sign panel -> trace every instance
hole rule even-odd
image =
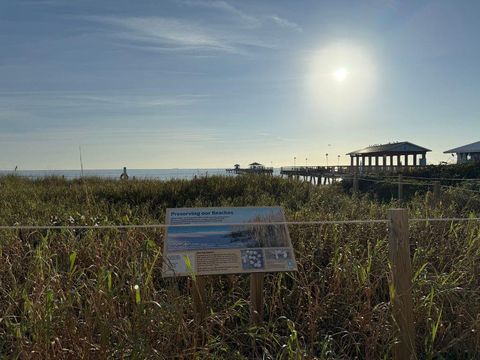
[[[223,208],[189,208],[167,209],[166,222],[168,226],[164,247],[163,277],[176,276],[242,273],[290,271],[297,270],[294,254],[287,226],[283,224],[285,220],[283,209],[279,207],[227,207]]]

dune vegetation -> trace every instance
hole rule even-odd
[[[263,324],[255,327],[249,322],[249,275],[207,277],[208,314],[203,324],[195,323],[188,278],[166,279],[161,278],[164,229],[0,229],[0,358],[120,358],[151,359],[177,358],[244,359],[373,359],[390,358],[395,332],[389,296],[388,232],[386,223],[289,225],[299,271],[294,273],[268,274],[265,279],[265,311]],[[31,180],[15,177],[0,177],[0,226],[19,225],[59,225],[158,224],[163,222],[168,207],[283,205],[288,220],[386,219],[388,208],[400,206],[395,199],[380,200],[371,193],[352,195],[340,185],[316,186],[299,181],[259,176],[201,178],[193,180],[150,181],[146,180],[118,181],[97,179],[69,180],[54,178]],[[409,223],[413,271],[413,289],[417,355],[423,359],[470,359],[480,355],[480,221],[448,222],[417,221]],[[431,192],[414,193],[405,204],[411,218],[480,217],[480,195],[456,187],[443,190],[441,201],[434,204]]]

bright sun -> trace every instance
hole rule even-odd
[[[335,70],[333,74],[335,80],[340,82],[344,81],[347,77],[349,73],[348,72],[345,68],[339,68]]]
[[[365,48],[357,45],[339,42],[331,44],[314,51],[306,59],[307,70],[305,78],[306,87],[309,93],[308,97],[314,110],[320,113],[349,115],[354,114],[360,109],[367,105],[376,89],[377,81],[377,69],[368,47]]]

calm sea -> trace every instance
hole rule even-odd
[[[226,169],[219,169],[212,168],[208,169],[128,169],[127,172],[131,180],[134,176],[137,179],[156,179],[160,180],[177,179],[191,179],[196,177],[216,175],[229,176],[225,170]],[[26,177],[34,179],[38,179],[51,176],[59,177],[63,177],[67,179],[74,179],[82,177],[82,172],[79,170],[22,170],[12,171],[0,170],[0,176],[10,175],[14,175]],[[93,170],[89,169],[87,170],[83,170],[83,177],[96,177],[110,179],[118,179],[122,173],[123,169],[103,169]]]
[[[130,179],[134,177],[137,179],[156,179],[160,180],[179,179],[192,179],[196,176],[198,177],[215,175],[228,176],[235,176],[227,173],[225,169],[215,168],[201,168],[197,169],[128,169],[127,172]],[[53,176],[58,177],[63,177],[67,179],[72,179],[81,178],[82,174],[81,170],[18,170],[16,171],[0,170],[0,176],[14,175],[37,179]],[[110,179],[118,179],[122,173],[123,169],[85,169],[83,172],[83,177],[96,177]],[[280,175],[280,169],[274,169],[274,175]]]

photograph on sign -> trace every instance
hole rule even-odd
[[[164,247],[163,277],[176,276],[220,274],[263,272],[291,271],[297,269],[295,258],[287,226],[284,224],[285,220],[283,209],[279,207],[231,207],[227,208],[189,208],[167,209],[166,222],[168,226]]]

